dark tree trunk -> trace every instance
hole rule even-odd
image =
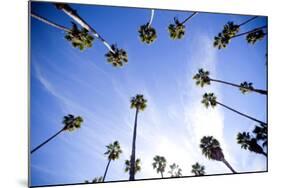
[[[249,90],[260,94],[267,95],[267,91],[266,90],[256,89],[252,89],[252,90],[246,87],[241,87],[240,85],[224,81],[215,79],[209,78],[210,81],[212,81],[225,84],[228,85],[230,85],[238,88],[242,88],[249,89]]]
[[[64,128],[62,129],[54,135],[38,146],[31,151],[31,155],[33,153],[44,145],[46,144],[58,135],[63,131],[64,131]]]
[[[161,172],[161,178],[163,178],[163,172],[161,170],[160,174]]]
[[[255,16],[251,18],[240,24],[239,25],[240,28],[241,26],[246,24],[255,19],[259,17],[257,16]]]
[[[104,182],[108,169],[111,161],[111,158],[108,162],[108,164],[107,164],[105,172],[103,177],[103,181],[101,182]]]
[[[183,24],[184,24],[190,19],[198,13],[196,12],[195,12],[192,14],[182,22],[180,23]]]
[[[250,116],[245,114],[238,111],[223,104],[217,101],[216,102],[216,103],[234,112],[247,118],[257,122],[264,125],[267,125],[267,123],[261,121]]]
[[[222,161],[233,173],[237,173],[227,161],[223,158]]]
[[[137,121],[139,109],[137,107],[136,110],[135,119],[134,128],[133,137],[132,146],[132,150],[130,162],[129,180],[135,180],[135,157],[136,143],[137,127]]]
[[[230,38],[234,38],[238,37],[252,33],[253,33],[261,29],[263,29],[267,28],[266,24],[265,26],[259,27],[249,31],[239,34],[236,35]]]

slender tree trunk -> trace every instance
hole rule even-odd
[[[254,118],[250,116],[245,114],[238,111],[223,104],[217,101],[216,102],[216,103],[234,112],[238,113],[238,114],[243,116],[247,118],[257,122],[264,125],[267,125],[267,123],[261,121]]]
[[[163,178],[163,172],[161,170],[160,174],[161,172],[161,178]]]
[[[235,35],[236,36],[230,37],[233,38],[238,37],[252,33],[253,33],[261,29],[263,29],[267,28],[266,24],[265,26],[262,26],[249,31]]]
[[[54,135],[38,146],[31,151],[31,155],[33,153],[44,145],[46,144],[58,135],[63,131],[64,131],[64,128],[62,129]]]
[[[223,158],[222,161],[233,173],[237,173],[227,161]]]
[[[252,90],[246,87],[241,87],[240,85],[224,81],[215,79],[209,78],[211,82],[212,81],[222,83],[224,84],[233,86],[238,88],[242,88],[249,89],[251,91],[253,91],[260,94],[267,95],[267,91],[266,90],[256,89],[255,88],[253,89]]]
[[[65,5],[60,7],[61,10],[75,21],[84,28],[93,33],[93,35],[97,38],[113,53],[115,53],[115,52],[111,47],[107,41],[98,34],[96,30],[91,27],[85,20],[78,15],[76,11],[72,9],[69,5],[65,4]],[[56,6],[56,3],[55,4]]]
[[[109,159],[108,164],[107,164],[105,172],[103,177],[103,181],[101,182],[104,182],[108,169],[111,161],[111,159]]]
[[[180,23],[183,24],[184,24],[190,19],[197,14],[199,13],[195,12],[193,13],[187,18],[182,22]]]
[[[137,121],[139,109],[137,108],[136,107],[135,121],[134,126],[133,139],[132,146],[132,150],[130,164],[129,179],[130,180],[135,180],[135,157],[136,143],[137,127]]]
[[[152,9],[151,12],[150,20],[148,26],[149,28],[151,26],[154,16],[154,9]]]
[[[257,16],[255,16],[253,17],[238,25],[240,28],[243,24],[244,25],[257,18],[259,17]]]
[[[51,21],[36,14],[31,12],[31,16],[36,19],[45,23],[58,29],[62,30],[66,32],[70,32],[70,29],[69,29],[65,27],[55,23]]]

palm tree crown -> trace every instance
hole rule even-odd
[[[267,126],[268,125],[262,124],[259,126],[255,126],[254,131],[253,129],[253,133],[256,135],[256,139],[259,141],[260,141],[264,142],[262,144],[263,147],[267,147],[268,140],[267,142],[268,135]]]
[[[63,129],[64,130],[72,131],[76,129],[80,128],[83,121],[83,118],[80,116],[74,117],[74,116],[70,114],[66,116],[64,116],[63,123],[65,125]]]
[[[170,38],[175,39],[173,40],[177,39],[181,39],[184,36],[185,32],[185,25],[180,22],[177,18],[174,18],[174,24],[170,24],[168,27],[168,30],[170,34]]]
[[[110,51],[104,55],[108,58],[107,59],[108,63],[110,63],[115,67],[121,67],[128,62],[128,57],[126,51],[122,50],[124,49],[119,49],[118,50],[117,45],[111,45],[111,49],[115,52]]]
[[[205,85],[210,85],[209,71],[203,71],[205,70],[201,68],[201,69],[198,70],[198,73],[193,76],[193,79],[196,80],[196,85],[198,85],[202,87]]]
[[[153,159],[155,161],[152,163],[153,169],[156,169],[157,173],[161,173],[162,178],[163,176],[163,172],[165,171],[166,165],[166,161],[165,157],[156,155]]]
[[[151,44],[157,37],[156,31],[149,23],[149,22],[145,24],[140,26],[138,33],[139,31],[139,36],[142,42],[149,44]]]
[[[66,39],[72,43],[73,47],[78,48],[81,50],[92,47],[92,42],[94,41],[94,37],[92,37],[89,33],[87,29],[83,28],[80,31],[78,28],[76,24],[72,22],[72,29],[65,35],[65,39]]]
[[[120,145],[118,141],[114,141],[114,142],[106,146],[107,150],[107,151],[103,154],[108,155],[108,160],[114,160],[118,159],[120,155],[122,152]]]
[[[173,164],[168,167],[170,167],[170,171],[167,172],[171,174],[171,177],[181,177],[182,175],[182,169],[178,166],[180,165],[178,165],[174,163]]]
[[[91,182],[87,180],[85,180],[85,183],[94,183],[103,182],[103,177],[101,176],[99,177],[95,177]]]
[[[209,159],[220,161],[224,158],[224,155],[220,146],[220,145],[219,141],[211,136],[204,136],[201,140],[200,147],[202,150],[202,154],[208,158]]]
[[[205,175],[205,168],[202,164],[201,166],[197,161],[196,163],[192,165],[192,170],[190,171],[196,175],[194,176],[200,176]]]
[[[246,82],[246,81],[242,83],[241,82],[239,90],[244,94],[250,92],[254,90],[253,83],[249,82]]]
[[[267,154],[265,153],[260,145],[258,145],[257,140],[256,138],[252,138],[248,132],[244,132],[242,133],[238,133],[237,136],[237,143],[241,145],[241,148],[248,150],[252,152],[253,152],[267,156]]]
[[[134,174],[137,174],[135,173],[140,172],[141,168],[141,161],[138,157],[138,159],[136,159],[135,164],[135,169]],[[130,160],[126,160],[125,163],[125,172],[129,172],[131,167],[131,163]]]
[[[216,95],[215,97],[214,93],[205,93],[203,96],[203,98],[201,102],[202,103],[204,104],[206,108],[210,107],[208,106],[215,107],[217,103],[216,99]]]
[[[254,44],[258,41],[263,39],[265,35],[265,32],[261,29],[257,29],[256,31],[249,33],[246,37],[247,42],[250,44]]]
[[[142,111],[146,108],[147,104],[146,105],[147,101],[148,100],[144,99],[143,95],[139,94],[135,95],[137,96],[131,98],[131,108],[134,108],[142,110]]]

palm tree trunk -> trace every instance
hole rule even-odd
[[[163,172],[161,170],[160,174],[161,172],[161,178],[163,178]]]
[[[190,19],[198,13],[196,12],[195,12],[192,14],[182,22],[180,23],[183,24],[184,24]]]
[[[257,16],[255,16],[253,17],[238,25],[240,28],[243,24],[244,25],[257,18],[259,17]]]
[[[64,131],[64,128],[62,129],[54,135],[38,146],[31,151],[31,154],[40,148],[44,145],[46,144],[58,135],[63,131]]]
[[[130,162],[130,169],[129,176],[129,180],[135,180],[135,157],[136,143],[137,127],[137,119],[139,110],[140,109],[136,108],[135,121],[134,126],[133,139],[132,146],[132,150]]]
[[[255,92],[260,94],[267,95],[267,91],[266,90],[256,89],[252,89],[252,90],[246,87],[243,87],[239,85],[232,83],[220,80],[209,78],[210,82],[211,81],[222,83],[224,84],[233,86],[239,88],[243,88],[248,89]]]
[[[72,9],[69,5],[66,4],[60,7],[61,10],[75,21],[84,28],[93,33],[93,35],[101,41],[111,52],[115,54],[115,52],[111,47],[106,40],[99,35],[96,30],[91,27],[87,22],[78,15],[76,11]],[[56,3],[55,4],[56,6]]]
[[[264,150],[261,154],[263,154],[266,158],[268,156],[266,152],[265,154]]]
[[[151,15],[150,20],[148,26],[149,28],[151,26],[154,16],[154,9],[151,10]]]
[[[109,159],[108,164],[107,164],[105,172],[103,177],[103,181],[101,182],[104,182],[108,169],[111,161],[111,159]]]
[[[261,121],[254,118],[250,116],[245,114],[238,111],[223,104],[217,101],[216,102],[216,103],[234,112],[238,113],[238,114],[243,116],[247,118],[257,122],[264,125],[267,125],[267,123]]]
[[[222,161],[233,173],[237,173],[227,161],[223,158]]]
[[[50,21],[45,18],[42,17],[36,14],[31,12],[31,16],[36,19],[45,23],[56,28],[64,31],[69,33],[70,31],[71,30],[65,27]]]
[[[267,28],[266,24],[265,26],[262,26],[249,31],[239,34],[236,35],[230,38],[232,38],[238,37],[248,34],[253,33],[261,29],[263,29]]]

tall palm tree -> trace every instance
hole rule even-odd
[[[66,131],[74,131],[76,129],[80,128],[83,121],[83,118],[81,116],[73,117],[75,116],[70,114],[66,116],[64,116],[63,121],[64,127],[59,131],[51,137],[38,146],[32,150],[31,149],[31,154],[38,150],[40,148],[44,145],[46,144],[60,134],[61,132]]]
[[[233,173],[237,173],[236,172],[232,167],[226,160],[223,153],[222,149],[221,149],[219,141],[214,138],[211,136],[204,136],[201,140],[200,147],[202,151],[202,154],[209,159],[210,159],[223,162]]]
[[[253,131],[253,132],[256,136],[257,141],[262,141],[262,145],[263,147],[267,147],[268,142],[267,137],[268,139],[268,134],[267,125],[262,124],[259,126],[255,126],[254,130]]]
[[[138,172],[140,172],[141,168],[141,161],[138,157],[138,160],[137,158],[134,164],[134,175]],[[125,163],[125,172],[131,172],[131,168],[132,166],[130,160],[126,160]]]
[[[136,144],[137,126],[137,120],[139,111],[143,111],[146,107],[147,105],[147,101],[148,100],[144,99],[143,95],[139,94],[135,95],[137,96],[131,98],[131,108],[135,108],[136,110],[135,116],[134,129],[133,135],[132,148],[130,163],[131,166],[129,170],[130,170],[129,176],[129,180],[133,180],[135,179],[134,174],[135,176],[135,158]]]
[[[192,165],[192,169],[191,172],[195,174],[195,176],[201,176],[205,175],[205,168],[202,164],[201,166],[197,161],[196,163]]]
[[[267,95],[267,91],[266,90],[256,89],[254,88],[252,83],[244,82],[240,84],[240,85],[224,81],[216,79],[211,78],[209,75],[210,74],[209,71],[205,71],[204,69],[200,68],[197,73],[193,76],[193,78],[196,82],[196,85],[200,85],[198,86],[203,87],[206,85],[210,85],[211,81],[214,82],[221,83],[232,86],[239,88],[240,91],[244,94],[250,92],[255,92],[260,94]]]
[[[218,101],[217,100],[215,95],[213,94],[215,93],[205,93],[203,96],[203,98],[201,102],[201,103],[205,105],[206,108],[210,107],[208,106],[214,107],[218,104],[234,112],[247,118],[257,122],[264,125],[267,125],[267,123],[261,121],[246,114],[240,112],[230,107],[225,105]]]
[[[72,9],[68,4],[64,3],[54,3],[57,8],[58,9],[62,11],[70,17],[76,22],[88,31],[90,32],[98,39],[108,48],[109,52],[106,55],[107,58],[108,54],[112,53],[116,55],[111,57],[114,59],[119,59],[111,62],[109,60],[109,63],[117,62],[121,60],[121,63],[113,64],[113,66],[117,67],[116,65],[122,66],[123,65],[126,63],[127,63],[127,53],[122,49],[120,49],[116,48],[116,45],[109,45],[109,43],[94,29],[81,17],[79,15],[76,10]],[[118,53],[120,51],[123,53]],[[115,48],[112,47],[115,46]],[[123,57],[125,56],[126,58]]]
[[[139,32],[139,36],[142,42],[147,43],[145,44],[150,44],[154,42],[156,40],[157,36],[155,28],[154,29],[151,25],[154,17],[154,9],[152,9],[151,12],[150,21],[147,23],[143,25],[141,25],[138,31]]]
[[[61,30],[65,32],[65,39],[66,39],[72,43],[73,47],[83,50],[91,47],[94,40],[93,36],[90,35],[88,31],[84,28],[83,28],[80,30],[75,23],[72,23],[73,26],[72,29],[69,29],[61,25],[55,23],[41,16],[40,16],[33,12],[31,12],[31,17],[32,17],[42,22]]]
[[[183,37],[185,34],[185,26],[184,24],[194,16],[198,13],[196,12],[193,13],[183,21],[181,23],[175,16],[174,20],[174,24],[170,24],[168,27],[168,30],[170,34],[170,38],[176,40],[174,39],[179,39],[183,38]]]
[[[163,178],[163,174],[165,171],[166,165],[166,161],[165,157],[156,155],[153,159],[155,161],[152,163],[153,169],[156,169],[156,172],[161,174],[162,179]]]
[[[267,155],[263,150],[261,146],[257,143],[257,139],[256,138],[252,138],[248,132],[244,132],[242,133],[238,133],[237,136],[237,143],[240,144],[241,144],[241,148],[246,149],[244,150],[249,150],[249,151],[257,153],[257,154],[261,154],[267,157]]]
[[[179,167],[180,166],[175,163],[173,163],[173,164],[168,167],[170,167],[170,171],[167,172],[172,175],[170,176],[172,177],[181,177],[182,175],[182,169]]]
[[[114,142],[106,146],[107,150],[104,154],[108,156],[108,163],[106,167],[106,168],[102,181],[104,182],[111,160],[112,161],[119,159],[119,157],[122,152],[120,145],[118,141],[114,141]]]
[[[101,176],[99,177],[95,177],[91,182],[87,180],[84,181],[84,183],[89,183],[87,184],[91,183],[94,183],[103,182],[103,177]]]

